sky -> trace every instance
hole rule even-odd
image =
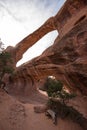
[[[65,0],[0,0],[0,36],[1,40],[4,44],[5,48],[10,45],[10,46],[14,46],[28,35],[35,31],[37,29],[50,17],[56,15],[56,14],[63,4],[64,4]],[[52,31],[54,32],[49,33],[41,39],[34,45],[30,48],[28,50],[23,56],[23,59],[18,62],[17,65],[18,66],[25,62],[30,60],[35,57],[39,55],[48,47],[52,45],[55,38],[57,37],[58,33],[57,31]]]

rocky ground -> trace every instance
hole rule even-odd
[[[39,114],[34,112],[34,109],[33,109],[35,105],[40,105],[47,102],[46,98],[43,98],[43,101],[41,95],[39,97],[39,94],[35,94],[33,95],[29,98],[25,97],[27,98],[23,98],[20,100],[23,102],[18,101],[17,98],[14,97],[7,94],[7,93],[0,89],[0,130],[45,130],[43,129],[48,130],[59,130],[57,129],[62,130],[82,130],[82,128],[77,124],[76,124],[73,122],[69,120],[63,120],[59,118],[58,120],[58,124],[55,126],[52,121],[52,120],[47,118],[44,113]],[[41,100],[40,98],[41,96]],[[27,102],[26,100],[27,99]]]

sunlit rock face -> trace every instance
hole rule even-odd
[[[9,80],[9,88],[10,92],[11,90],[18,93],[27,94],[31,91],[32,93],[34,89],[36,92],[37,85],[41,85],[44,81],[45,78],[50,75],[54,76],[58,79],[60,80],[74,91],[80,91],[83,95],[87,95],[87,1],[85,0],[77,0],[75,1],[71,0],[67,0],[63,7],[61,9],[56,16],[53,17],[48,20],[37,30],[33,33],[31,34],[19,43],[13,48],[9,50],[8,48],[8,50],[12,55],[14,62],[15,66],[17,62],[22,56],[25,51],[34,44],[45,35],[49,32],[54,30],[58,30],[59,34],[57,38],[55,40],[53,45],[46,50],[43,54],[36,58],[22,65],[16,69],[16,73],[14,77],[10,77]]]

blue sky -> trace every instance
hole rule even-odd
[[[5,48],[10,45],[13,46],[14,46],[25,37],[34,31],[38,28],[50,17],[55,15],[58,11],[65,1],[66,0],[0,0],[0,37],[3,43],[5,44]],[[57,31],[54,31],[48,34],[39,41],[33,46],[29,49],[28,50],[23,56],[23,59],[17,64],[19,65],[31,59],[36,56],[40,55],[48,46],[52,45],[54,40],[58,34]]]

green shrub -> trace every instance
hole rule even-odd
[[[76,96],[74,93],[69,93],[66,91],[65,90],[63,86],[63,83],[60,81],[55,79],[49,78],[48,78],[45,85],[46,85],[46,90],[49,97],[55,98],[59,98],[62,102],[63,103],[65,103],[65,101],[70,99]]]
[[[61,82],[58,80],[54,80],[50,78],[48,78],[46,84],[46,86],[47,90],[46,88],[48,96],[50,97],[54,96],[52,95],[57,92],[62,90],[63,86],[62,82]]]
[[[87,124],[87,119],[83,117],[83,115],[76,110],[71,106],[67,106],[66,104],[62,104],[62,103],[58,101],[54,101],[51,99],[50,99],[47,104],[49,109],[52,109],[55,113],[56,111],[57,116],[62,118],[63,119],[67,119],[65,118],[69,119],[73,120],[71,121],[78,123],[79,124],[83,127],[84,127],[84,123]]]
[[[49,109],[53,110],[56,114],[57,116],[62,118],[63,119],[65,118],[70,119],[75,122],[79,124],[84,128],[82,129],[87,128],[86,126],[87,122],[87,119],[83,117],[83,115],[76,110],[71,106],[67,106],[66,101],[67,100],[71,99],[77,96],[76,95],[75,93],[69,93],[66,91],[65,90],[62,83],[60,82],[62,81],[58,81],[53,79],[48,79],[46,83],[47,92],[49,97],[50,97],[47,104],[48,108]]]
[[[4,51],[2,47],[2,43],[0,41],[0,87],[3,86],[4,88],[5,84],[3,81],[3,78],[6,73],[11,74],[12,74],[14,70],[12,66],[12,59],[10,53]]]

